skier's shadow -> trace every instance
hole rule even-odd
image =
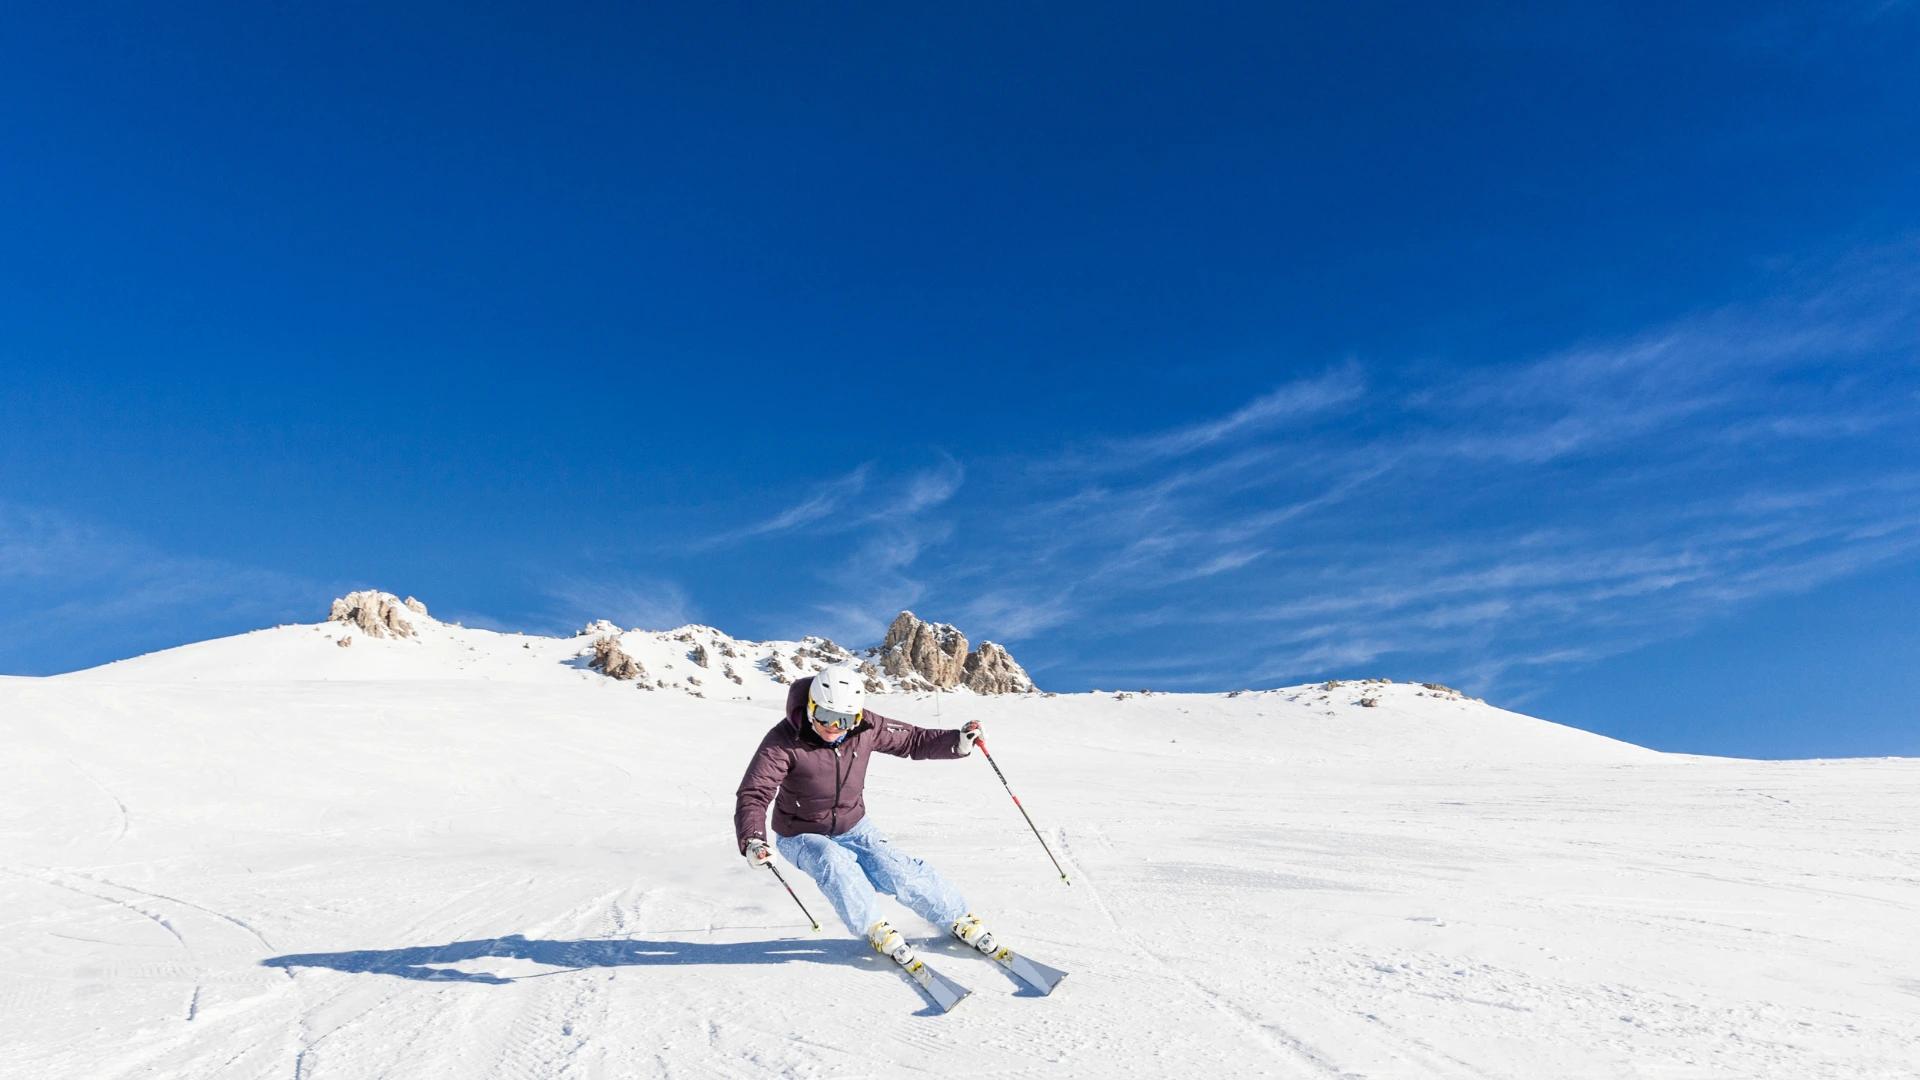
[[[863,942],[787,940],[724,944],[614,939],[561,941],[509,936],[411,948],[284,955],[259,961],[264,966],[290,969],[298,967],[325,968],[344,972],[388,975],[413,980],[504,984],[535,975],[510,976],[438,966],[485,958],[507,958],[529,961],[563,971],[607,967],[766,964],[801,962],[844,964],[873,960]]]

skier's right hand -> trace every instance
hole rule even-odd
[[[767,843],[763,839],[755,838],[748,841],[743,851],[743,855],[747,861],[749,866],[756,869],[770,868],[772,861],[772,853]]]
[[[970,755],[974,747],[982,744],[984,735],[980,721],[974,720],[964,724],[960,730],[962,740],[961,751],[963,756]]]

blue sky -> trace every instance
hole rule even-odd
[[[819,633],[863,645],[903,606],[1005,643],[1051,688],[1223,689],[1369,674],[1449,682],[1513,707],[1667,749],[1759,756],[1920,752],[1920,69],[1912,4],[1540,5],[991,5],[918,12],[845,5],[334,5],[296,10],[82,3],[0,14],[0,671],[42,675],[278,621],[315,620],[348,587],[409,592],[472,624],[558,632],[599,617],[650,627],[697,619],[749,637]]]

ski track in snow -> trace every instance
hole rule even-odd
[[[1012,783],[1075,877],[1064,886],[983,763],[874,763],[868,806],[897,842],[943,869],[1007,943],[1072,975],[1045,999],[902,909],[890,910],[935,966],[974,992],[949,1015],[838,925],[810,881],[787,875],[828,928],[811,934],[785,894],[733,853],[730,792],[785,690],[755,668],[720,701],[580,674],[579,643],[454,628],[421,618],[421,639],[333,645],[334,627],[282,627],[56,678],[0,680],[0,1015],[0,1075],[95,1080],[158,1078],[948,1077],[1809,1078],[1913,1077],[1920,1054],[1920,761],[1746,762],[1661,755],[1411,686],[1319,688],[1239,695],[895,696],[875,710],[939,727],[982,718]],[[679,639],[661,634],[644,662],[663,675],[691,667]]]
[[[107,847],[113,847],[126,837],[131,825],[131,816],[125,803],[108,788],[77,762],[70,758],[65,759],[103,794],[115,804],[119,817],[119,828],[113,841]]]
[[[1234,1026],[1280,1062],[1295,1067],[1298,1075],[1340,1075],[1339,1071],[1303,1045],[1299,1039],[1284,1031],[1278,1031],[1279,1043],[1265,1029],[1269,1026],[1258,1019],[1256,1013],[1245,1008],[1196,979],[1183,973],[1157,954],[1136,934],[1115,917],[1084,864],[1075,859],[1064,830],[1055,830],[1055,843],[1080,875],[1080,885],[1086,889],[1112,931],[1129,942],[1136,951],[1182,984],[1200,1000],[1214,1008]]]

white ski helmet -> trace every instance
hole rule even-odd
[[[844,666],[826,668],[814,676],[810,687],[808,710],[809,718],[824,726],[851,729],[860,723],[864,708],[864,681],[853,668]]]

